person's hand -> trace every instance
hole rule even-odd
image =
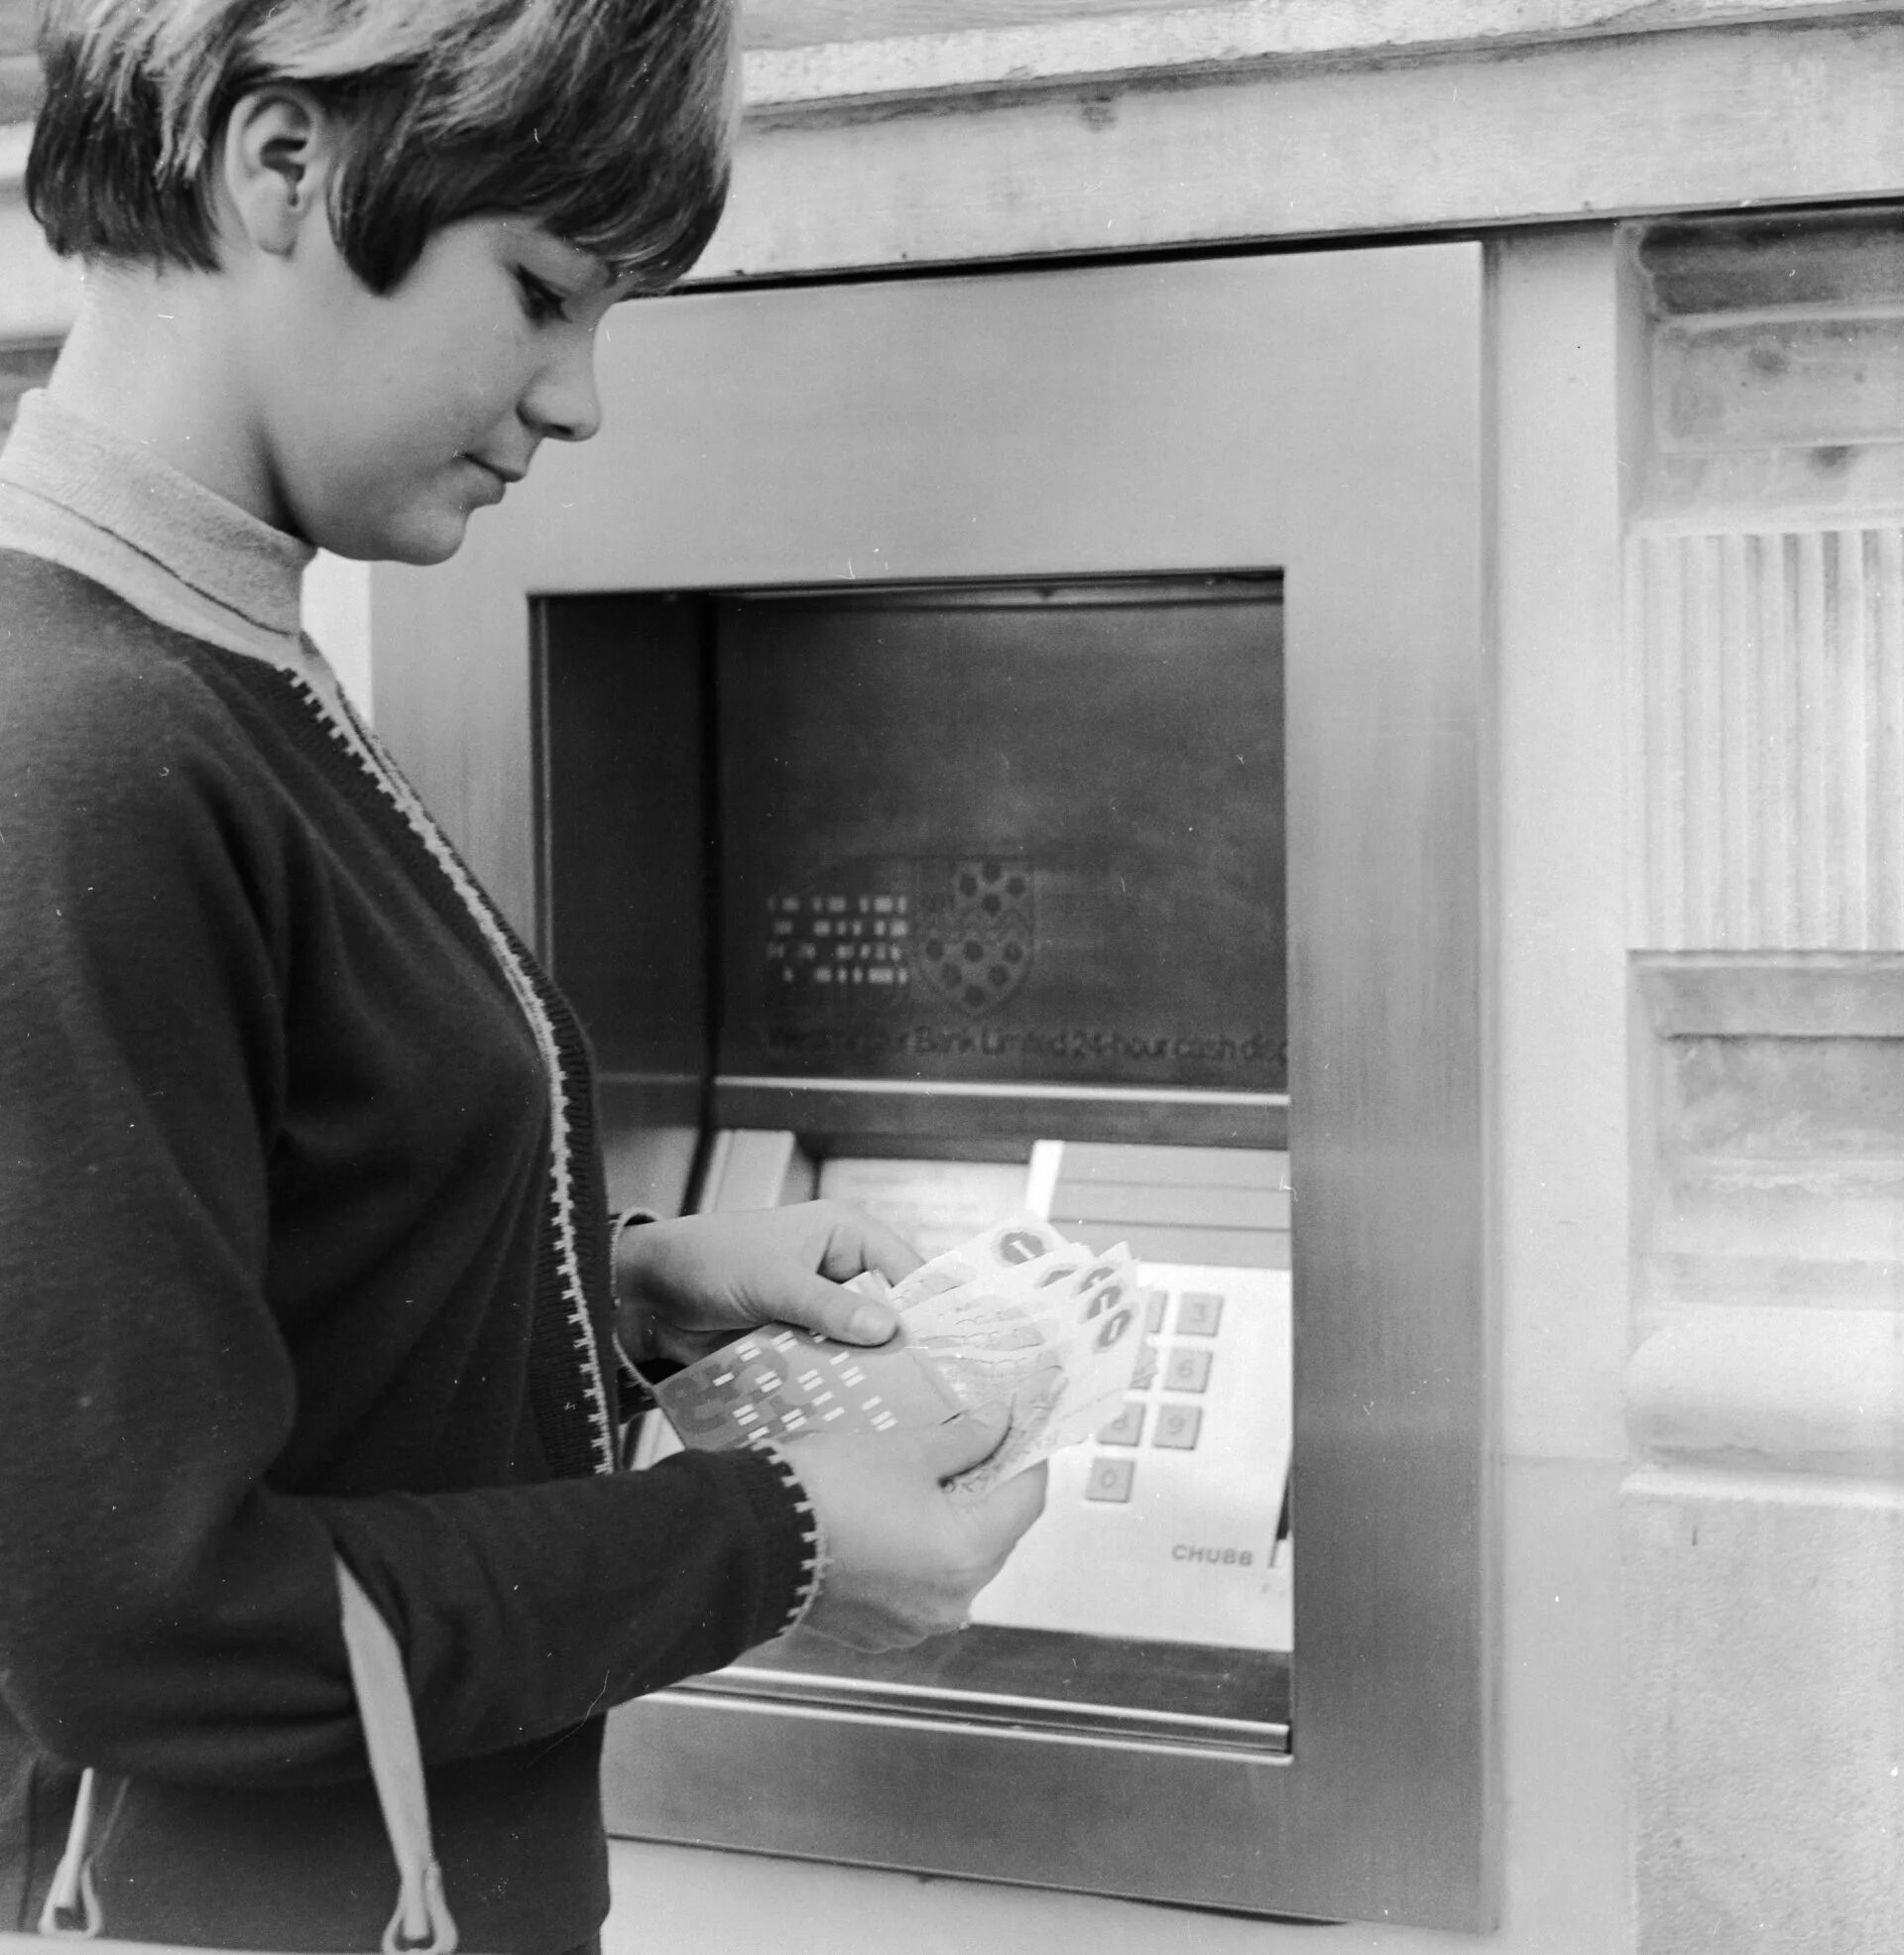
[[[751,1327],[770,1322],[791,1323],[845,1342],[875,1346],[892,1337],[898,1319],[886,1303],[845,1290],[839,1285],[870,1269],[896,1283],[918,1267],[921,1259],[901,1239],[858,1210],[829,1201],[774,1209],[711,1213],[625,1227],[617,1237],[615,1270],[621,1336],[632,1355],[692,1363]]]
[[[784,1454],[804,1486],[821,1523],[828,1560],[804,1626],[862,1651],[902,1649],[964,1626],[972,1602],[1044,1508],[1046,1469],[1042,1463],[1019,1473],[977,1500],[957,1501],[939,1483],[989,1457],[1005,1435],[1009,1414],[1004,1406],[988,1405],[931,1427],[880,1433],[818,1435],[791,1443]]]

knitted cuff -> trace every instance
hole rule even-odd
[[[796,1518],[799,1524],[802,1552],[796,1592],[783,1621],[771,1634],[775,1637],[784,1635],[803,1623],[818,1596],[826,1574],[828,1558],[823,1524],[787,1453],[772,1444],[751,1448],[778,1470],[783,1487],[792,1496]]]

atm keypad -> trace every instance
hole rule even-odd
[[[1146,1299],[1145,1326],[1151,1333],[1169,1332],[1169,1342],[1153,1334],[1145,1339],[1131,1380],[1131,1393],[1148,1395],[1128,1400],[1120,1415],[1097,1432],[1098,1445],[1137,1450],[1196,1451],[1203,1437],[1203,1407],[1181,1402],[1181,1397],[1207,1397],[1219,1354],[1226,1299],[1222,1292],[1203,1289],[1185,1290],[1172,1301],[1168,1291],[1153,1288]],[[1132,1498],[1137,1460],[1098,1455],[1092,1460],[1084,1494],[1088,1500],[1127,1502]]]
[[[1141,1348],[1133,1372],[1130,1388],[1134,1391],[1148,1391],[1155,1383],[1158,1367],[1158,1354],[1155,1339],[1146,1338]]]
[[[1144,1265],[1143,1343],[1132,1385],[1089,1444],[1053,1456],[1047,1518],[977,1600],[974,1620],[1006,1626],[1258,1649],[1290,1648],[1292,1576],[1276,1537],[1289,1452],[1289,1276],[1285,1270]]]
[[[1141,1402],[1131,1401],[1127,1403],[1118,1417],[1100,1430],[1097,1436],[1099,1443],[1124,1447],[1136,1447],[1141,1441],[1147,1408]]]

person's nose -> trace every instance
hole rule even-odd
[[[600,430],[602,416],[594,369],[594,335],[578,333],[562,335],[561,341],[537,372],[522,402],[522,417],[540,436],[569,441],[587,440]]]

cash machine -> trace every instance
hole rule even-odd
[[[1292,1548],[1288,1521],[1290,1291],[1280,583],[1275,575],[1208,575],[544,600],[538,620],[547,954],[603,1050],[620,1130],[640,1145],[643,1097],[692,1079],[701,1143],[688,1186],[648,1189],[665,1205],[756,1206],[815,1193],[857,1202],[931,1252],[1027,1206],[1101,1250],[1125,1241],[1141,1260],[1144,1344],[1131,1397],[1095,1444],[1056,1461],[1050,1515],[981,1599],[955,1656],[963,1677],[1067,1730],[1089,1713],[1195,1743],[1226,1708],[1225,1741],[1286,1745]],[[692,889],[640,867],[652,838],[631,794],[621,835],[603,783],[618,771],[698,814]],[[798,1635],[714,1687],[783,1691],[841,1656]],[[918,1689],[919,1658],[856,1665],[855,1704]],[[657,668],[679,666],[665,714],[650,704]],[[1039,1709],[1023,1679],[1042,1667],[1063,1683]],[[657,1418],[648,1454],[672,1438]]]
[[[1491,1534],[1483,1104],[1486,637],[1479,249],[1447,245],[771,291],[706,291],[619,309],[601,358],[607,432],[541,464],[536,500],[500,513],[450,570],[379,584],[379,717],[546,955],[595,1041],[613,1193],[657,1209],[754,1207],[822,1194],[862,1203],[930,1252],[1018,1207],[1140,1260],[1146,1346],[1123,1413],[1053,1464],[1048,1510],[958,1635],[875,1658],[801,1633],[614,1715],[605,1775],[612,1832],[1292,1916],[1487,1926],[1492,1910]]]

